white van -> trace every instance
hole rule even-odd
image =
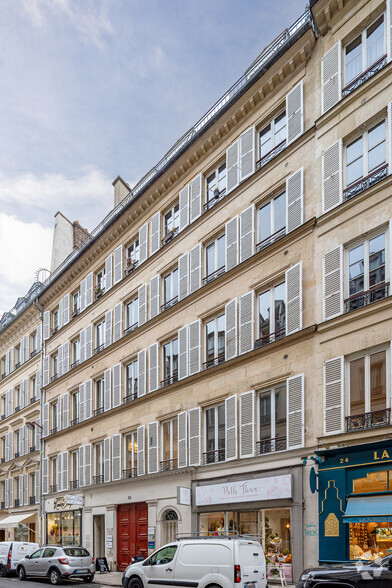
[[[9,542],[0,542],[0,576],[6,576],[11,573],[16,573],[16,568],[19,561],[23,558],[39,548],[37,543],[11,541]]]
[[[217,588],[267,588],[266,565],[263,551],[259,542],[245,536],[230,535],[226,536],[212,536],[189,538],[181,538],[174,542],[166,545],[155,552],[144,561],[130,564],[125,571],[122,580],[123,588],[150,588],[151,584],[163,588],[169,585],[190,588],[203,588],[207,586]]]

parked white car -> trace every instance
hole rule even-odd
[[[24,542],[10,541],[0,542],[0,576],[6,576],[12,573],[16,573],[17,565],[19,561],[39,548],[37,543]]]
[[[242,536],[213,536],[189,538],[182,538],[159,549],[142,562],[133,563],[128,566],[123,575],[122,582],[124,588],[150,588],[152,584],[161,588],[169,585],[190,588],[203,588],[207,586],[217,588],[243,588],[266,588],[267,584],[266,575],[266,565],[263,551],[259,542]]]

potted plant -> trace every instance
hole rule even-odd
[[[103,291],[100,284],[97,284],[94,288],[94,292],[96,300],[97,299],[101,297],[103,293]]]
[[[169,230],[166,234],[163,240],[163,244],[165,245],[166,244],[171,240],[173,239],[176,234],[178,230],[178,227],[173,227],[173,229]]]
[[[126,271],[127,274],[130,273],[136,268],[137,264],[136,260],[131,258],[127,258],[126,263],[127,264]]]

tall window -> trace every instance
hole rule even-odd
[[[75,367],[79,364],[80,360],[80,341],[81,340],[77,339],[72,342],[72,363],[71,368]]]
[[[52,426],[51,433],[53,434],[57,432],[57,428],[59,424],[57,421],[57,412],[58,402],[59,401],[55,402],[51,405],[51,418]]]
[[[178,340],[177,338],[163,345],[163,372],[164,378],[162,382],[163,386],[169,385],[174,382],[178,380]]]
[[[226,162],[223,162],[213,171],[207,176],[206,183],[206,199],[207,203],[224,195],[227,187],[226,168]]]
[[[20,386],[16,386],[15,389],[15,412],[18,410],[20,410],[21,404],[21,393]]]
[[[132,332],[138,325],[138,308],[139,310],[138,301],[137,297],[129,301],[126,305],[125,311],[126,315],[125,317],[126,325],[125,334]]]
[[[79,290],[72,295],[72,314],[75,315],[79,313],[80,309],[80,295]]]
[[[136,476],[137,468],[137,435],[136,431],[130,433],[125,436],[126,452],[126,458],[124,476],[130,478]]]
[[[95,444],[94,449],[94,470],[95,474],[93,480],[93,484],[99,484],[104,482],[104,460],[103,443],[101,442]]]
[[[76,391],[72,392],[71,395],[71,425],[77,424],[78,423],[79,413],[79,394],[77,389]]]
[[[101,414],[104,410],[104,380],[105,379],[101,378],[95,381],[95,408],[94,415],[96,415]]]
[[[97,324],[95,328],[96,343],[95,352],[96,353],[100,351],[104,348],[105,332],[105,321],[103,320]]]
[[[102,269],[96,274],[96,283],[95,290],[96,294],[105,289],[105,271],[106,270]]]
[[[18,457],[20,454],[20,437],[21,439],[20,433],[20,429],[19,429],[15,432],[14,445],[15,453],[15,457]]]
[[[206,260],[206,276],[204,280],[205,283],[208,283],[217,277],[223,274],[225,270],[225,233],[207,245],[205,250]]]
[[[139,244],[139,240],[137,237],[127,248],[127,263],[133,263],[137,264],[139,262],[140,256]]]
[[[260,454],[272,452],[286,449],[286,385],[282,384],[259,394],[259,440],[258,445]]]
[[[138,390],[138,360],[136,359],[126,365],[126,394],[124,400],[126,403],[137,398]]]
[[[29,398],[32,400],[30,401],[36,400],[35,390],[36,386],[36,377],[34,376],[30,378],[29,385]]]
[[[264,345],[281,338],[285,336],[286,316],[286,296],[285,283],[281,283],[258,296],[259,331],[259,338],[258,340],[259,346]]]
[[[20,366],[21,352],[20,345],[19,345],[15,347],[14,353],[15,369],[16,369]]]
[[[355,358],[349,361],[349,415],[359,415],[380,410],[385,410],[387,406],[386,371],[386,350],[383,350],[364,354],[360,358]]]
[[[346,85],[377,62],[386,52],[385,46],[384,25],[384,17],[381,16],[350,43],[345,47],[345,83]]]
[[[258,241],[257,250],[259,251],[282,237],[286,234],[286,195],[285,192],[272,199],[269,202],[258,209]]]
[[[57,308],[53,313],[52,317],[53,321],[53,330],[57,330],[59,326],[59,312]]]
[[[348,291],[349,297],[346,301],[346,310],[350,311],[383,298],[387,295],[385,284],[386,278],[385,249],[385,233],[382,233],[348,250]]]
[[[70,488],[73,489],[78,488],[79,483],[78,478],[79,471],[78,464],[78,451],[76,450],[71,453],[70,459],[71,463],[70,472]]]
[[[205,447],[206,451],[204,457],[204,463],[208,464],[225,460],[225,404],[221,404],[205,410]]]
[[[31,336],[31,356],[35,354],[37,351],[37,332],[35,331]]]
[[[50,471],[51,477],[51,489],[50,487],[51,492],[57,492],[58,488],[57,487],[57,457],[53,457],[52,459],[51,468],[51,473]]]
[[[366,132],[346,146],[346,185],[348,186],[362,178],[367,176],[382,166],[386,161],[386,124],[384,120]]]
[[[178,455],[178,428],[177,417],[176,417],[162,423],[161,432],[162,430],[162,458],[161,467],[162,471],[172,470],[178,467],[177,459]]]
[[[164,276],[163,281],[163,299],[162,310],[165,310],[174,304],[178,301],[178,269],[176,268],[171,271],[171,272]]]
[[[166,235],[171,231],[178,229],[179,225],[179,203],[177,202],[173,207],[164,214],[164,235]]]
[[[259,157],[262,158],[268,153],[286,140],[286,113],[284,110],[259,132]]]
[[[209,321],[205,325],[205,350],[206,348],[204,368],[208,368],[223,362],[225,358],[225,315],[223,314]]]
[[[56,354],[52,356],[52,367],[53,371],[52,380],[55,380],[58,376],[58,353],[56,353]]]

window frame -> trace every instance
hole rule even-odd
[[[275,313],[275,302],[276,304],[275,294],[276,288],[283,285],[285,297],[284,299],[285,309],[285,317],[284,326],[280,329],[284,331],[279,337],[279,339],[283,338],[286,334],[287,314],[286,285],[286,281],[285,276],[281,276],[281,280],[277,281],[277,283],[272,284],[265,290],[256,293],[256,327],[257,337],[256,341],[267,338],[267,335],[261,335],[260,330],[260,314],[259,301],[261,296],[269,292],[270,316],[269,325],[270,325],[268,338],[272,341],[278,340],[275,335],[280,331],[275,331],[276,318]],[[274,331],[270,330],[273,324]]]
[[[359,131],[352,136],[346,141],[344,141],[343,158],[343,172],[344,190],[348,189],[366,178],[376,172],[381,168],[388,163],[387,160],[388,156],[387,151],[387,142],[388,122],[386,116],[384,115],[378,118],[361,131]],[[384,123],[385,127],[384,145],[385,147],[385,157],[384,161],[369,171],[368,153],[369,155],[369,133],[381,124]],[[347,182],[347,149],[357,141],[360,139],[362,137],[362,176],[354,180],[349,185]]]
[[[278,110],[276,114],[263,124],[257,126],[257,145],[258,161],[262,160],[266,156],[278,146],[282,144],[284,140],[286,145],[287,143],[287,117],[286,106],[282,104],[282,107]],[[284,139],[275,145],[275,139],[276,135],[275,130],[276,120],[284,113],[285,115],[285,123],[284,127],[286,130]],[[261,150],[261,133],[266,130],[268,126],[271,126],[271,148],[267,152],[262,155]]]
[[[105,344],[105,319],[103,316],[99,321],[95,323],[94,327],[95,343],[95,347],[94,352],[97,353],[103,349]]]
[[[95,415],[100,414],[104,411],[104,379],[103,375],[94,380],[94,403],[95,409],[94,411]],[[101,402],[99,404],[98,401],[100,398]]]
[[[204,412],[204,433],[203,437],[204,437],[203,443],[205,458],[205,464],[215,463],[225,461],[226,441],[225,434],[223,438],[224,442],[224,446],[220,448],[218,447],[219,443],[219,408],[223,408],[223,428],[226,432],[226,424],[225,403],[220,402],[210,406],[205,407]],[[207,434],[208,424],[207,411],[214,410],[214,450],[208,450],[207,448],[208,438]],[[213,453],[214,458],[210,462],[207,456]],[[223,459],[219,459],[220,455],[218,452],[223,451]],[[214,459],[216,454],[218,455],[218,459]]]
[[[161,311],[166,310],[166,306],[168,308],[172,305],[178,302],[179,286],[178,266],[175,266],[170,270],[163,275],[161,279],[162,281],[162,298]],[[170,297],[167,301],[166,298],[166,291],[165,282],[167,278],[170,278],[170,288],[171,292]],[[176,273],[177,285],[177,293],[174,297],[172,295],[174,291],[173,284],[174,286],[174,273]]]
[[[95,483],[103,481],[104,475],[104,445],[103,440],[95,443],[93,447],[94,451],[94,475],[93,480]]]
[[[343,89],[353,83],[357,78],[361,77],[364,73],[378,62],[387,52],[387,23],[386,12],[383,11],[368,25],[350,39],[344,46],[342,53],[343,62],[342,66],[343,80]],[[376,61],[369,65],[367,65],[367,31],[383,16],[383,27],[384,31],[383,38],[383,53]],[[346,80],[346,65],[347,47],[359,38],[361,36],[361,72],[356,75],[355,77],[350,80]]]
[[[172,230],[175,235],[179,229],[179,220],[180,210],[179,201],[178,199],[170,205],[162,214],[163,234],[163,240],[169,234]],[[166,216],[171,212],[171,221],[173,226],[167,229]],[[175,227],[174,222],[176,215],[177,214],[178,225]],[[178,211],[176,212],[175,208],[178,208]]]
[[[214,365],[221,363],[225,361],[226,345],[226,321],[225,312],[223,308],[221,312],[222,313],[218,313],[209,318],[205,320],[203,325],[204,347],[204,367],[211,367]],[[209,323],[214,322],[214,357],[209,359],[207,358],[208,346],[207,324],[211,324]],[[224,351],[219,355],[219,336],[218,321],[220,318],[224,318]]]
[[[137,266],[140,260],[140,249],[139,236],[135,236],[135,238],[131,240],[125,248],[126,252],[126,261],[127,265],[131,265],[134,261],[135,265],[135,267]],[[131,249],[133,249],[133,254],[131,257],[130,250]]]
[[[165,386],[178,381],[178,364],[179,356],[178,341],[178,337],[174,336],[175,337],[168,340],[161,344],[162,364],[162,376],[164,376],[161,382],[161,386]],[[170,365],[170,373],[167,377],[166,375],[165,352],[165,348],[170,344],[170,353],[169,357]],[[176,343],[177,347],[177,370],[174,369],[174,362],[173,343]]]
[[[178,463],[178,415],[165,420],[160,423],[161,435],[161,462],[162,468],[165,463],[170,462],[174,462]],[[165,459],[164,442],[165,437],[164,434],[164,426],[169,424],[169,453],[170,457],[167,459]],[[174,467],[170,467],[167,469],[176,469],[177,465]],[[174,429],[177,435],[174,438]]]
[[[283,237],[287,234],[287,217],[286,213],[287,209],[287,195],[286,188],[282,187],[275,195],[271,195],[269,199],[259,203],[256,207],[256,237],[257,241],[256,246],[256,251],[258,252]],[[270,235],[259,241],[260,235],[260,211],[270,205]],[[283,227],[276,229],[276,218],[275,207],[276,209],[275,201],[283,196],[284,196],[285,210],[285,222]]]
[[[212,201],[217,200],[223,197],[227,190],[227,172],[226,159],[222,159],[208,172],[204,174],[205,201],[206,205],[210,204]],[[217,187],[219,190],[219,170],[224,166],[225,168],[225,187],[221,189],[216,197],[214,194]],[[208,179],[215,173],[215,188],[213,189],[211,194],[209,194]]]
[[[124,454],[125,462],[123,465],[127,466],[123,469],[127,472],[131,469],[132,476],[128,477],[132,477],[136,475],[137,467],[137,430],[135,429],[124,434]],[[131,452],[128,451],[128,437],[132,437],[132,443],[133,451]],[[128,459],[130,453],[131,459],[131,466],[129,467],[129,463]]]
[[[215,237],[207,242],[204,246],[204,262],[205,272],[204,283],[208,283],[214,279],[216,279],[212,277],[217,273],[216,277],[218,277],[224,273],[225,273],[225,259],[223,266],[218,267],[219,252],[219,246],[218,242],[223,238],[223,253],[225,258],[226,244],[226,236],[225,232],[221,232]],[[209,272],[208,263],[208,249],[214,244],[214,264],[215,268],[213,272]]]
[[[138,327],[139,315],[138,317],[139,309],[139,304],[138,295],[134,294],[125,304],[125,322],[126,326],[125,331],[124,329],[125,334],[131,332]],[[129,315],[128,308],[132,303],[132,310],[133,320],[132,324],[128,324],[129,322]],[[135,311],[135,303],[137,303],[137,307]]]
[[[275,453],[279,451],[287,451],[287,429],[288,417],[287,394],[287,381],[282,381],[267,388],[258,390],[256,396],[257,401],[256,408],[257,411],[256,416],[257,431],[256,436],[256,444],[258,445],[262,443],[274,440],[279,439],[276,434],[276,426],[277,422],[276,415],[276,405],[275,400],[277,389],[281,388],[285,390],[285,414],[286,428],[284,437],[285,439],[285,447],[281,449],[274,449],[270,451],[265,451],[261,452],[258,448],[258,455],[262,455],[266,454]],[[269,393],[270,395],[271,417],[271,429],[270,431],[271,437],[263,440],[261,438],[261,397]]]
[[[138,359],[136,355],[134,358],[124,363],[125,390],[126,392],[124,399],[127,403],[128,401],[136,399],[138,394],[139,369]],[[129,366],[132,366],[132,392],[129,393],[128,386],[129,379],[128,376],[128,370]],[[137,383],[135,388],[135,363],[137,367],[137,377],[136,379]]]

